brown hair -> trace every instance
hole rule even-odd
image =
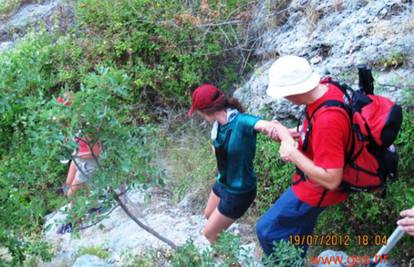
[[[222,110],[229,108],[237,109],[237,110],[242,113],[246,111],[245,110],[241,103],[240,103],[238,99],[225,95],[222,101],[221,101],[214,105],[208,108],[201,110],[200,111],[204,113],[209,114]],[[211,100],[214,100],[221,96],[220,92],[216,95],[213,95],[213,99]]]

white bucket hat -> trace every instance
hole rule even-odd
[[[269,71],[269,84],[266,93],[271,97],[276,98],[280,98],[292,95],[305,93],[315,88],[320,83],[320,75],[312,71],[312,68],[306,59],[298,56],[282,56],[273,63]]]

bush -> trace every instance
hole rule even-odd
[[[190,241],[184,246],[180,248],[177,252],[172,255],[171,262],[174,266],[235,266],[272,266],[276,267],[289,266],[304,266],[304,261],[301,256],[302,250],[296,248],[285,241],[275,242],[275,251],[272,255],[263,257],[261,261],[256,259],[253,255],[246,255],[246,250],[241,246],[240,237],[227,232],[221,232],[217,241],[212,247],[201,251]]]
[[[109,258],[110,255],[109,252],[100,247],[84,247],[80,248],[77,254],[77,257],[79,257],[83,255],[93,255],[105,260]]]
[[[192,241],[188,241],[185,246],[179,248],[175,254],[173,254],[171,260],[172,266],[178,267],[182,266],[195,267],[199,266],[208,267],[214,267],[214,258],[208,250],[201,252],[197,248]]]
[[[266,136],[262,135],[258,135],[255,163],[255,169],[258,179],[256,207],[258,213],[263,214],[267,209],[271,207],[280,196],[289,186],[294,172],[294,166],[281,160],[279,156],[279,144]]]
[[[18,8],[22,1],[20,0],[1,0],[0,3],[0,19],[2,19],[5,17],[7,17],[12,13]]]
[[[226,50],[240,36],[232,34],[241,30],[238,26],[213,26],[214,22],[229,19],[230,12],[243,5],[245,1],[230,1],[226,4],[217,4],[205,7],[195,6],[186,7],[181,1],[135,1],[83,0],[78,2],[77,11],[79,23],[89,34],[81,40],[87,44],[84,48],[89,62],[110,62],[127,70],[133,81],[133,97],[151,105],[163,106],[167,105],[183,107],[187,103],[191,89],[203,81],[218,82],[217,76],[223,78],[223,74],[234,78],[234,71],[229,71],[235,62],[240,64],[232,50]],[[222,38],[223,32],[227,32],[228,39]],[[212,26],[203,26],[205,23]]]
[[[129,99],[129,78],[124,71],[101,67],[98,72],[85,75],[81,83],[80,90],[73,95],[72,106],[66,107],[58,103],[55,98],[47,94],[49,87],[55,85],[57,76],[51,75],[44,72],[49,61],[45,59],[51,50],[59,49],[59,45],[39,48],[40,44],[49,38],[37,40],[29,40],[16,50],[8,53],[6,58],[1,58],[6,64],[1,73],[7,78],[0,81],[4,109],[0,121],[7,131],[1,133],[2,164],[0,166],[0,183],[4,185],[0,191],[1,213],[1,235],[5,245],[13,256],[13,261],[24,261],[24,253],[46,255],[30,248],[34,246],[42,228],[44,216],[64,203],[63,198],[57,196],[56,192],[64,180],[66,167],[59,163],[59,159],[69,158],[76,145],[72,139],[77,130],[81,129],[94,140],[100,139],[106,147],[102,156],[102,170],[93,180],[90,205],[108,188],[116,188],[123,183],[150,182],[159,182],[159,176],[149,164],[151,157],[151,152],[144,148],[147,137],[155,131],[150,127],[139,126],[134,119],[135,108],[124,99]],[[72,218],[79,218],[88,208],[84,202],[78,201],[73,211]],[[49,52],[41,52],[31,56],[23,54],[30,49],[38,49]],[[25,68],[18,69],[20,64],[28,64]],[[15,72],[21,72],[20,76],[14,78]]]
[[[55,186],[60,184],[59,179],[63,174],[64,167],[55,159],[61,151],[59,144],[50,139],[50,135],[45,136],[41,145],[36,140],[39,134],[47,129],[56,131],[54,136],[58,138],[59,134],[57,126],[51,125],[45,113],[45,108],[50,100],[47,90],[56,85],[55,77],[50,71],[49,53],[54,49],[50,44],[51,38],[41,34],[38,38],[29,37],[24,41],[17,45],[16,49],[8,51],[0,55],[1,66],[0,71],[0,152],[1,156],[0,175],[0,234],[3,244],[13,256],[12,263],[24,261],[24,253],[43,256],[43,258],[48,258],[47,248],[36,237],[40,232],[40,227],[43,223],[43,216],[62,204],[62,199],[54,194]]]
[[[265,266],[280,267],[286,266],[299,267],[304,266],[304,260],[301,255],[303,250],[292,245],[286,241],[282,240],[278,242],[274,242],[274,251],[270,256],[264,257],[263,262]]]

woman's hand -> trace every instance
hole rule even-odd
[[[405,210],[400,213],[401,216],[406,218],[404,218],[399,220],[397,223],[407,234],[414,236],[414,208],[412,209]]]
[[[254,127],[255,130],[267,135],[267,136],[276,140],[276,141],[280,141],[276,136],[274,127],[273,122],[264,120],[259,120]],[[272,137],[273,136],[275,137]]]
[[[269,121],[263,120],[259,120],[256,124],[254,128],[255,130],[267,135],[269,137],[278,142],[280,142],[285,139],[289,138],[293,138],[296,139],[301,135],[297,132],[296,128],[288,129],[284,126],[278,121],[277,120]],[[282,138],[278,135],[283,135]]]
[[[290,159],[292,153],[297,147],[295,140],[293,139],[291,131],[280,123],[280,122],[276,121],[272,121],[273,127],[274,127],[274,131],[272,137],[273,139],[277,138],[281,141],[281,145],[279,149],[279,153],[281,158],[286,161],[291,161],[291,157]]]
[[[272,127],[273,125],[272,137],[273,139],[277,138],[281,141],[289,140],[293,140],[290,130],[284,126],[278,121],[274,120],[275,121],[271,121]]]

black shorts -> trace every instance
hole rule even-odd
[[[213,192],[220,198],[220,201],[217,208],[220,213],[225,216],[231,218],[235,220],[241,217],[247,210],[253,202],[256,196],[256,188],[250,191],[242,193],[237,194],[235,193],[231,193],[225,190],[224,186],[216,182],[212,188]]]

